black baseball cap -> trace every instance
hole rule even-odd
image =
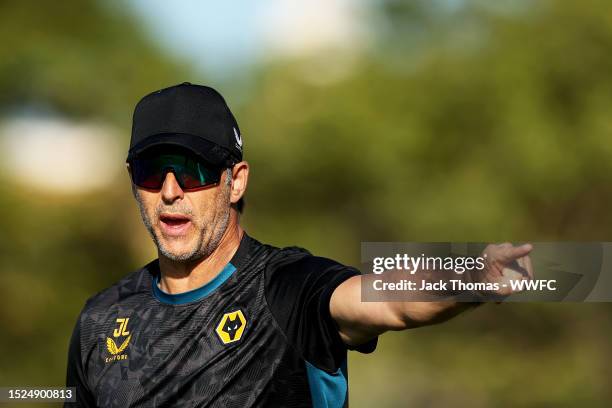
[[[129,153],[126,161],[129,162],[150,147],[164,145],[180,146],[189,149],[214,166],[229,167],[242,160],[242,137],[236,120],[221,94],[210,87],[185,82],[181,84],[156,91],[143,97],[135,107]]]

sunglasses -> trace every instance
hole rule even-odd
[[[131,178],[134,184],[145,189],[160,190],[162,187],[167,173],[172,172],[181,188],[186,191],[200,189],[204,187],[216,185],[219,183],[223,169],[217,166],[213,166],[191,152],[175,150],[171,151],[166,150],[162,152],[158,150],[147,152],[143,155],[135,158],[130,161]]]

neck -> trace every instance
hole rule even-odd
[[[217,247],[209,256],[192,262],[182,263],[173,261],[159,253],[159,264],[161,273],[159,287],[165,292],[171,294],[183,293],[200,287],[214,279],[218,274],[232,258],[238,249],[244,231],[236,221],[236,217],[230,217],[230,221]]]

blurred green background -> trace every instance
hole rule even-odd
[[[544,1],[377,0],[310,2],[307,13],[296,5],[291,17],[305,17],[293,24],[280,0],[227,6],[203,2],[184,2],[190,14],[226,28],[207,40],[231,51],[236,36],[249,37],[248,24],[262,6],[284,24],[263,24],[267,34],[249,41],[240,60],[234,55],[224,60],[204,45],[194,59],[173,50],[184,44],[163,32],[175,23],[156,24],[151,10],[162,2],[73,0],[54,2],[0,0],[0,142],[4,156],[0,168],[0,386],[61,386],[64,382],[67,346],[74,322],[86,299],[157,256],[132,199],[125,164],[133,106],[145,93],[186,80],[214,86],[225,95],[243,131],[246,157],[252,167],[243,223],[251,236],[278,246],[297,245],[354,266],[359,264],[360,241],[495,241],[612,240],[612,8],[606,0]],[[381,336],[375,355],[350,355],[350,399],[352,407],[543,407],[608,406],[612,398],[612,306],[608,304],[508,304],[485,306],[442,325]],[[194,31],[193,42],[207,33]]]

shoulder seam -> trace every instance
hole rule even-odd
[[[263,287],[264,299],[266,306],[267,311],[269,312],[272,318],[274,325],[281,334],[286,342],[299,356],[302,361],[309,361],[305,357],[303,351],[294,344],[290,340],[278,321],[269,303],[266,288],[266,274],[267,266],[264,270],[262,282]]]

